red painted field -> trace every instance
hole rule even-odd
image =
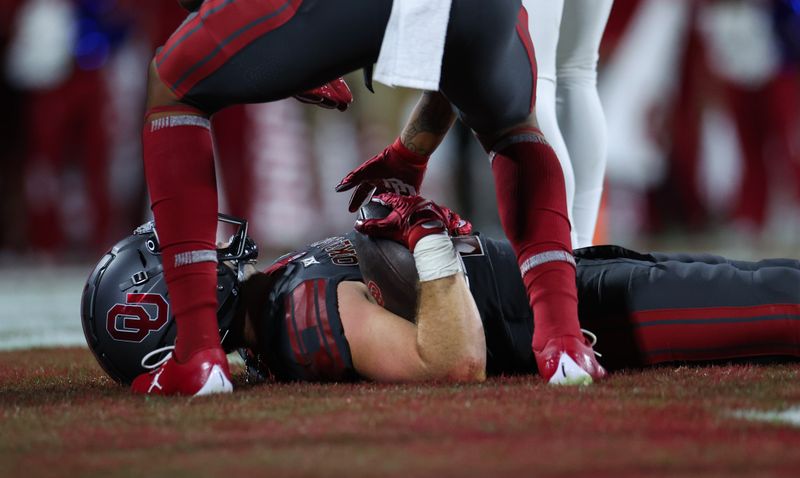
[[[410,386],[365,384],[240,386],[233,396],[198,399],[146,399],[132,396],[106,378],[85,349],[58,349],[0,353],[0,476],[290,476],[432,476],[573,476],[578,477],[699,476],[800,476],[800,425],[738,419],[731,415],[738,410],[785,410],[800,405],[800,364],[760,366],[676,367],[618,374],[603,383],[586,389],[553,389],[540,384],[535,377],[490,380],[482,386]]]

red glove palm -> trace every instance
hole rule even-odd
[[[395,142],[380,153],[346,175],[336,187],[337,192],[346,191],[355,187],[349,203],[349,212],[355,212],[361,206],[371,193],[378,194],[390,192],[403,195],[418,195],[427,165],[429,157],[417,154],[407,149],[398,138]]]
[[[390,239],[407,246],[409,250],[413,251],[418,241],[428,235],[446,233],[461,235],[471,232],[471,224],[461,218],[448,208],[440,206],[433,202],[420,196],[406,196],[393,193],[386,193],[375,196],[372,200],[393,209],[385,218],[377,219],[357,220],[355,226],[356,230],[370,236]]]
[[[352,94],[347,84],[343,78],[339,78],[326,84],[294,96],[299,101],[309,104],[313,104],[328,109],[337,109],[344,112],[353,101]]]

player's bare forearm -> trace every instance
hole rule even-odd
[[[417,154],[428,156],[438,147],[453,124],[456,116],[450,103],[445,96],[438,92],[428,92],[423,93],[413,112],[401,134],[401,141],[406,148]]]
[[[429,378],[462,381],[482,381],[485,377],[486,349],[484,332],[479,313],[462,273],[451,276],[419,283],[419,307],[417,313],[417,349],[427,371]]]

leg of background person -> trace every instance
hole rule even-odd
[[[3,226],[0,230],[0,250],[9,250],[18,251],[22,246],[26,237],[24,231],[24,215],[18,213],[23,209],[23,167],[24,163],[23,152],[25,124],[20,119],[24,117],[23,105],[27,104],[24,94],[20,91],[13,89],[3,76],[0,80],[0,104],[4,104],[5,113],[0,120],[0,143],[3,147],[0,151],[0,222]],[[5,50],[6,45],[0,39],[0,50]]]
[[[792,176],[795,198],[795,206],[800,205],[800,69],[796,68],[781,72],[773,81],[769,89],[769,101],[773,128],[776,140],[776,153],[783,161],[782,167]]]
[[[597,72],[598,52],[604,29],[614,0],[565,0],[557,52],[556,64],[558,120],[570,157],[575,178],[575,195],[572,209],[573,227],[577,237],[577,248],[591,245],[601,200],[606,160],[606,125],[601,102],[597,90]]]
[[[757,88],[753,90],[730,83],[727,86],[727,97],[733,116],[736,125],[744,163],[741,178],[740,190],[735,211],[735,218],[738,227],[743,228],[742,233],[759,234],[765,222],[768,197],[767,185],[768,179],[765,161],[764,140],[767,126],[763,119],[766,112],[764,102],[764,90]]]
[[[693,230],[701,230],[708,225],[705,203],[699,192],[700,157],[702,120],[705,100],[703,98],[709,73],[705,66],[706,53],[697,29],[691,28],[688,32],[678,75],[679,81],[670,126],[673,147],[670,160],[671,180],[675,182],[677,195],[681,206],[675,209],[684,224]]]
[[[84,106],[77,112],[74,119],[80,121],[80,139],[79,158],[92,216],[92,237],[88,243],[95,249],[91,252],[103,253],[112,243],[109,228],[111,217],[111,199],[108,188],[109,182],[110,153],[109,148],[109,132],[106,119],[108,113],[102,105],[109,104],[106,100],[108,93],[105,84],[104,76],[100,71],[79,72],[81,91],[74,94],[83,98],[81,102]],[[101,101],[100,106],[93,106],[99,97]]]
[[[244,218],[250,218],[249,209],[252,197],[251,193],[253,174],[252,168],[253,162],[248,146],[251,127],[251,122],[245,105],[237,105],[223,110],[215,114],[212,120],[212,125],[214,141],[227,209],[227,213]]]
[[[559,126],[556,111],[556,53],[559,40],[559,32],[565,0],[523,0],[523,4],[528,12],[530,34],[535,48],[537,67],[536,114],[540,129],[556,153],[564,173],[567,205],[571,224],[574,224],[572,214],[575,191],[575,180],[570,156]],[[573,226],[571,239],[573,247],[577,247],[576,230]]]
[[[31,93],[27,111],[26,152],[24,172],[28,244],[34,251],[55,254],[63,245],[64,237],[61,219],[61,183],[66,151],[72,144],[74,139],[70,133],[72,124],[70,113],[71,97],[66,94],[71,89],[69,82],[49,91],[37,91]]]

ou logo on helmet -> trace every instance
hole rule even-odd
[[[125,304],[117,303],[107,312],[106,329],[114,340],[138,343],[143,341],[151,332],[156,332],[165,326],[169,318],[169,304],[161,294],[141,293],[128,293]]]

